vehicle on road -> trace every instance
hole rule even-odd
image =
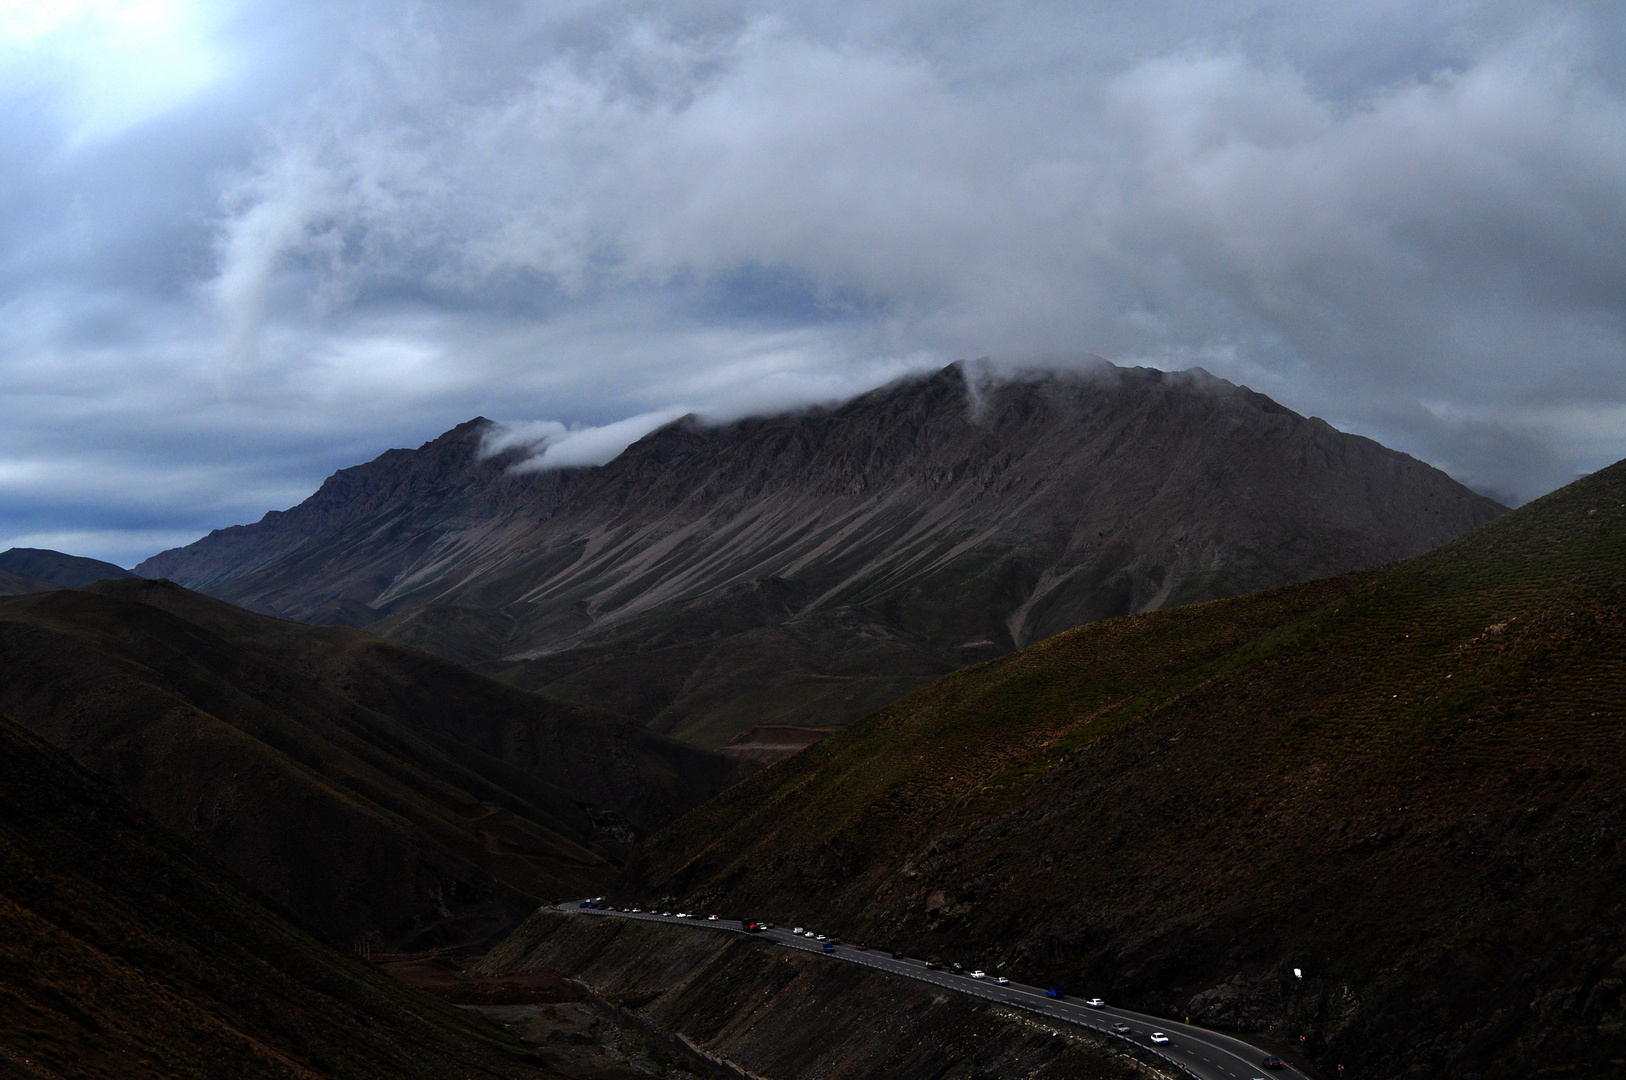
[[[1149,1037],[1150,1041],[1155,1044],[1165,1044],[1169,1042],[1169,1038],[1165,1033],[1158,1031],[1153,1031]]]
[[[835,952],[835,943],[826,943],[824,946],[824,952]]]
[[[719,916],[712,914],[707,917],[708,921],[719,921]]]
[[[1097,1009],[1105,1008],[1106,1004],[1104,1000],[1098,997],[1086,999],[1084,1003],[1086,1007]]]
[[[1118,1033],[1126,1035],[1132,1033],[1131,1027],[1127,1024],[1119,1022],[1113,1025],[1113,1030]]]
[[[766,924],[756,920],[748,919],[741,919],[742,928],[749,933],[757,933],[761,932],[767,928]]]
[[[964,967],[958,963],[954,963],[950,969],[955,975],[962,975],[966,974]]]
[[[803,927],[798,926],[792,928],[792,933],[796,935],[801,935],[804,931]]]
[[[857,943],[855,947],[859,950],[866,950],[870,947],[865,943],[861,942]]]
[[[1263,1060],[1262,1064],[1265,1069],[1272,1070],[1281,1070],[1285,1068],[1285,1062],[1281,1059],[1277,1057],[1268,1057]]]
[[[1053,986],[1046,990],[1046,996],[1052,998],[1060,1000],[1066,998],[1066,991],[1065,987],[1057,986]]]
[[[898,960],[905,959],[905,953],[901,950],[894,950],[892,953],[892,958]]]
[[[970,972],[970,978],[981,980],[986,978],[986,972],[980,969]]]
[[[829,940],[826,935],[819,934],[815,936],[815,940],[820,942],[824,942]]]
[[[1000,976],[994,981],[999,985],[1007,985],[1011,982],[1008,977]]]
[[[925,962],[925,967],[930,970],[941,970],[943,966],[940,960],[930,959]]]

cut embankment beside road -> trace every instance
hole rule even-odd
[[[840,1076],[857,1080],[929,1080],[960,1061],[971,1075],[1014,1075],[1046,1080],[1128,1080],[1162,1074],[1109,1040],[937,988],[737,935],[623,920],[590,919],[542,909],[475,967],[486,976],[543,969],[561,972],[653,1028],[761,1077]]]

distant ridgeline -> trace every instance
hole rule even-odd
[[[158,555],[135,568],[261,611],[311,622],[355,625],[568,700],[608,707],[691,742],[716,748],[754,725],[841,726],[946,673],[1096,619],[1246,593],[1393,561],[1423,552],[1497,516],[1504,509],[1417,460],[1295,414],[1261,395],[1198,371],[1175,374],[1105,365],[1087,374],[1037,375],[975,387],[961,365],[879,389],[838,406],[709,427],[689,417],[650,433],[605,467],[515,472],[521,451],[481,457],[488,421],[469,421],[415,451],[396,450],[334,475],[304,504]]]
[[[12,548],[0,554],[0,595],[18,595],[60,588],[75,588],[109,578],[126,578],[138,576],[131,571],[99,560],[69,555],[46,549]]]

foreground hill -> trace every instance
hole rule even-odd
[[[637,893],[707,909],[746,911],[1087,990],[1150,1011],[1259,1034],[1293,1032],[1324,1067],[1360,1077],[1626,1075],[1626,586],[1626,463],[1616,464],[1435,551],[1391,567],[1228,600],[1096,623],[948,677],[745,781],[650,840]]]
[[[244,1080],[344,1077],[348,1080],[463,1080],[544,1075],[529,1052],[495,1028],[319,944],[252,899],[223,872],[192,855],[185,844],[66,757],[0,715],[0,974],[0,1074],[22,1080],[155,1076]]]
[[[497,672],[518,685],[616,710],[700,745],[719,746],[753,724],[841,725],[948,671],[1088,621],[1273,587],[1415,555],[1492,518],[1503,509],[1416,460],[1296,414],[1257,394],[1198,371],[1177,374],[1104,366],[1086,375],[1038,375],[979,386],[959,366],[876,390],[837,407],[713,427],[684,419],[649,435],[602,469],[547,474],[507,472],[511,459],[478,459],[484,425],[465,425],[414,453],[400,451],[335,477],[304,505],[257,525],[215,534],[138,566],[257,609],[311,619],[330,613],[407,643]]]
[[[0,601],[0,709],[64,750],[167,825],[237,872],[327,939],[346,946],[359,939],[421,947],[491,939],[548,896],[589,888],[612,872],[635,834],[656,828],[735,779],[736,763],[658,736],[625,719],[516,690],[426,655],[344,628],[314,628],[261,616],[163,582],[117,580]]]

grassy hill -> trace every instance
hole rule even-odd
[[[0,710],[74,757],[160,821],[247,879],[307,927],[341,946],[366,937],[385,945],[421,947],[492,939],[544,899],[590,888],[614,873],[635,833],[661,825],[735,777],[734,763],[659,737],[611,714],[556,702],[485,679],[447,662],[343,628],[313,628],[253,614],[170,584],[133,579],[0,600]]]
[[[1626,1075],[1626,586],[1626,462],[1597,473],[1425,555],[1383,568],[1239,598],[1087,625],[1010,656],[953,674],[730,790],[652,839],[634,889],[907,946],[1041,981],[1059,981],[1131,1004],[1291,1043],[1347,1076]]]
[[[197,1080],[307,1080],[322,1075],[354,1080],[491,1080],[498,1077],[545,1076],[532,1054],[500,1030],[316,942],[255,901],[223,870],[197,859],[186,845],[72,761],[6,718],[0,717],[0,1008],[0,1075],[28,1080],[161,1076]]]

